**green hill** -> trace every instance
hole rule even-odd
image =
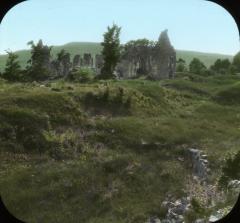
[[[77,54],[90,53],[94,55],[101,52],[101,47],[100,43],[88,42],[73,42],[60,46],[54,46],[52,50],[52,56],[55,57],[58,52],[63,49],[64,49],[68,52],[73,56]],[[187,63],[188,64],[194,57],[198,58],[203,61],[206,66],[208,67],[214,63],[218,58],[223,59],[227,58],[231,60],[234,57],[230,55],[215,54],[209,53],[196,52],[192,51],[177,50],[177,58],[183,58]],[[15,52],[19,55],[19,60],[22,67],[25,67],[30,57],[30,51],[28,50],[23,50]],[[4,69],[7,57],[7,55],[0,55],[0,72]]]
[[[213,53],[208,53],[192,51],[178,50],[177,51],[177,58],[182,58],[189,64],[191,60],[195,57],[195,58],[199,58],[207,67],[211,66],[217,59],[230,59],[228,60],[232,61],[233,57],[232,55],[228,55]]]

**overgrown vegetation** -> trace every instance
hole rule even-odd
[[[166,210],[161,209],[161,203],[168,194],[177,199],[185,195],[185,187],[190,171],[186,162],[178,159],[184,156],[186,148],[196,147],[205,151],[211,164],[211,177],[215,182],[223,175],[226,182],[238,177],[239,159],[238,155],[228,160],[224,159],[228,153],[239,154],[239,106],[236,88],[240,79],[239,75],[205,76],[187,73],[183,73],[173,80],[151,81],[139,79],[133,80],[118,80],[77,82],[57,80],[42,84],[36,83],[9,83],[0,79],[0,122],[0,190],[4,203],[15,216],[27,222],[86,222],[90,223],[103,222],[144,222],[151,216],[163,217]],[[185,216],[189,222],[208,213],[197,200],[193,202],[194,210]],[[232,96],[236,95],[233,102],[227,103]],[[223,172],[219,167],[223,166]]]

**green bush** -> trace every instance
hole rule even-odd
[[[219,74],[223,74],[223,75],[228,73],[231,65],[231,61],[230,63],[229,59],[223,59],[225,60],[217,59],[214,64],[210,67],[210,71],[213,73]]]
[[[202,75],[205,76],[207,75],[206,70],[207,72],[207,69],[203,62],[196,58],[195,58],[190,62],[189,67],[190,74],[191,73]]]
[[[94,74],[93,70],[86,68],[82,68],[80,69],[76,69],[72,71],[69,75],[69,79],[72,81],[77,81],[83,83],[89,82],[93,80],[94,78]]]
[[[239,179],[240,179],[240,151],[237,152],[237,153],[233,155],[229,155],[229,156],[226,160],[225,164],[223,166],[222,171],[222,175],[219,180],[219,181],[220,186],[227,186],[227,185],[230,180]]]

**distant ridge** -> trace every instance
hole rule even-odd
[[[101,44],[96,42],[72,42],[59,46],[53,46],[52,52],[52,56],[55,57],[60,50],[64,49],[71,54],[72,57],[77,54],[90,53],[94,55],[100,53],[102,48]],[[187,64],[195,57],[200,59],[208,67],[214,63],[217,59],[227,59],[232,60],[234,56],[221,54],[213,53],[208,53],[200,52],[185,50],[176,50],[177,52],[177,58],[181,58],[185,60]],[[27,62],[30,58],[31,57],[30,50],[21,50],[15,52],[19,57],[20,64],[23,68],[24,67],[26,66]],[[7,57],[7,55],[0,55],[0,72],[4,69]]]

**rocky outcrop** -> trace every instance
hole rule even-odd
[[[206,182],[207,180],[208,173],[210,172],[208,165],[207,155],[203,154],[203,152],[202,151],[197,149],[192,148],[188,150],[187,150],[189,161],[191,165],[192,169],[192,171],[193,175],[197,177],[201,182]]]
[[[163,201],[161,207],[168,209],[167,214],[164,220],[166,222],[173,222],[180,223],[184,222],[184,215],[191,207],[190,201],[190,197],[184,197],[180,199],[179,199],[174,202],[170,201]]]
[[[230,206],[223,208],[218,210],[209,217],[209,221],[210,223],[215,222],[223,218],[231,211],[232,207]]]
[[[240,192],[240,180],[231,180],[228,184],[228,190],[232,191],[231,190],[233,191]]]
[[[161,207],[162,207],[168,210],[166,215],[165,218],[160,220],[158,217],[150,217],[147,222],[148,223],[184,223],[184,215],[191,210],[191,201],[190,197],[184,197],[175,201],[169,200],[167,200],[162,202]],[[197,219],[197,220],[192,223],[206,223],[208,222],[204,219]]]
[[[187,197],[183,197],[179,199],[175,199],[172,197],[167,196],[165,201],[162,202],[161,207],[167,211],[167,213],[163,219],[159,219],[158,217],[154,216],[148,219],[147,223],[184,223],[184,217],[189,211],[194,210],[191,202],[193,198],[197,200],[201,205],[202,207],[209,208],[213,210],[216,208],[216,204],[225,202],[227,199],[227,195],[222,191],[218,191],[217,185],[212,185],[208,182],[209,168],[209,164],[206,156],[200,149],[191,148],[186,150],[186,159],[182,158],[177,159],[182,162],[186,161],[191,164],[189,165],[192,169],[192,175],[189,182],[187,183],[186,188]],[[196,220],[192,223],[204,223],[215,222],[221,219],[227,215],[231,210],[233,206],[226,206],[226,207],[212,212],[212,214]],[[228,182],[227,193],[236,193],[236,197],[240,191],[240,180],[235,179]]]

